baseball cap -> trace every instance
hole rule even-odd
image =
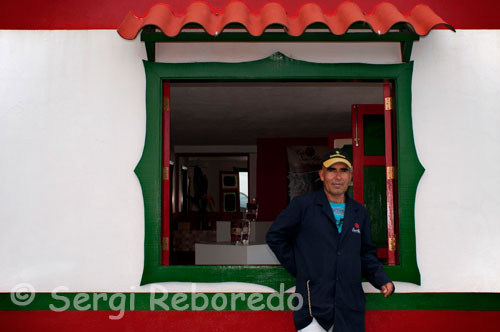
[[[322,161],[322,165],[327,168],[331,167],[333,165],[336,163],[342,163],[349,167],[349,169],[352,169],[352,165],[347,156],[347,154],[340,149],[333,149],[326,155]]]

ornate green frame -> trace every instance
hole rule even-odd
[[[238,63],[159,63],[144,61],[146,77],[146,134],[143,154],[135,170],[143,191],[145,215],[145,224],[144,267],[141,284],[170,281],[185,282],[225,282],[232,281],[253,283],[268,286],[277,290],[282,282],[286,289],[294,285],[294,278],[280,266],[162,266],[161,261],[161,173],[162,125],[162,81],[166,79],[236,81],[311,80],[348,80],[355,79],[380,81],[386,79],[392,80],[395,84],[397,136],[399,228],[400,265],[384,267],[392,280],[420,284],[420,277],[416,257],[414,208],[417,185],[424,171],[417,157],[413,136],[411,113],[411,84],[413,68],[413,62],[407,63],[382,65],[350,63],[337,63],[331,64],[313,63],[291,59],[280,53],[276,53],[269,57],[258,61]]]

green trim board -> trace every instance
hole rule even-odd
[[[213,36],[205,32],[190,31],[190,29],[203,29],[203,26],[195,23],[187,24],[176,36],[168,36],[158,30],[153,26],[144,27],[141,36],[141,41],[145,42],[148,61],[155,61],[155,51],[157,42],[263,42],[399,42],[402,62],[409,62],[414,41],[418,41],[420,37],[418,34],[410,30],[405,23],[399,23],[394,25],[389,32],[383,34],[379,34],[372,30],[369,25],[363,22],[354,22],[345,33],[340,35],[336,35],[331,32],[326,25],[318,22],[309,26],[307,31],[298,36],[292,36],[284,31],[280,32],[275,32],[267,31],[258,36],[253,36],[246,31],[240,32],[247,29],[244,25],[237,23],[228,24],[220,34]],[[267,29],[283,29],[283,26],[279,24],[272,24]]]
[[[365,22],[355,22],[349,26],[348,30],[343,35],[336,35],[332,33],[327,25],[318,22],[309,25],[306,30],[300,36],[291,36],[283,30],[283,25],[279,24],[272,24],[267,27],[265,32],[258,36],[254,36],[249,33],[244,25],[239,23],[230,23],[216,36],[210,35],[204,31],[198,32],[200,29],[204,29],[202,25],[195,23],[187,23],[177,35],[173,36],[168,36],[159,30],[154,26],[147,26],[143,28],[140,37],[143,42],[222,42],[226,41],[235,42],[247,42],[251,41],[268,42],[313,41],[313,42],[330,41],[357,42],[361,41],[374,42],[409,42],[418,41],[421,37],[415,32],[410,30],[406,23],[397,23],[392,26],[390,30],[384,34],[378,34]],[[281,30],[280,32],[274,31],[269,31],[273,29]]]
[[[170,293],[166,296],[161,293],[110,293],[84,292],[82,293],[56,293],[57,298],[51,293],[33,293],[34,297],[32,302],[24,306],[14,304],[11,299],[11,293],[0,293],[0,311],[26,311],[60,309],[67,304],[66,310],[95,310],[99,311],[116,310],[153,310],[157,311],[168,310],[179,311],[173,304],[176,296],[180,310],[192,311],[193,293]],[[446,310],[469,311],[500,311],[500,293],[396,293],[386,299],[380,294],[369,292],[366,296],[366,310]],[[273,293],[194,293],[196,298],[194,303],[199,307],[203,305],[202,294],[206,295],[208,302],[208,306],[202,310],[210,311],[217,310],[229,311],[250,310],[251,302],[248,297],[253,296],[255,303],[252,305],[260,310],[279,310],[279,301],[276,297],[268,300]],[[286,292],[283,297],[284,310],[291,310],[287,304],[291,294]],[[150,301],[154,296],[155,300],[162,301],[167,307],[162,306]],[[222,310],[223,299],[224,297],[227,304]],[[234,304],[231,308],[232,297]]]
[[[392,80],[395,85],[397,121],[398,192],[399,210],[399,233],[400,265],[384,267],[392,280],[420,284],[420,277],[416,257],[414,208],[416,189],[423,170],[416,154],[411,119],[411,83],[413,63],[380,65],[352,63],[338,63],[331,64],[313,63],[291,59],[280,53],[276,53],[269,57],[258,61],[235,63],[157,63],[144,61],[146,77],[146,136],[143,154],[135,170],[142,187],[145,211],[145,261],[141,284],[170,281],[189,282],[221,282],[232,281],[254,283],[278,289],[282,282],[286,288],[294,286],[294,279],[280,266],[239,265],[235,266],[162,266],[161,261],[161,182],[162,112],[161,108],[162,80],[259,81],[282,81],[286,80],[307,81],[363,80],[372,81]]]
[[[341,35],[336,35],[329,32],[311,32],[305,33],[299,36],[292,36],[285,33],[273,32],[267,32],[256,37],[245,32],[232,32],[215,36],[210,35],[204,32],[182,32],[175,36],[171,37],[159,32],[145,31],[141,33],[141,40],[148,43],[163,42],[390,42],[411,43],[420,39],[418,34],[407,32],[389,32],[383,35],[379,35],[373,32],[360,32],[348,33]]]

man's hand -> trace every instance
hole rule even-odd
[[[386,298],[390,296],[394,291],[394,284],[391,282],[389,282],[387,283],[381,287],[380,291],[384,296]]]

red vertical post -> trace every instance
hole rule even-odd
[[[162,183],[161,187],[162,191],[162,201],[161,205],[162,211],[162,265],[169,265],[170,230],[170,180],[170,131],[170,84],[167,80],[163,81],[162,102],[162,126],[163,130],[162,162]]]
[[[394,180],[395,172],[393,164],[392,147],[392,108],[391,85],[388,83],[384,83],[384,105],[385,137],[385,153],[386,175],[387,214],[388,249],[388,265],[396,265],[396,242],[394,222]]]

